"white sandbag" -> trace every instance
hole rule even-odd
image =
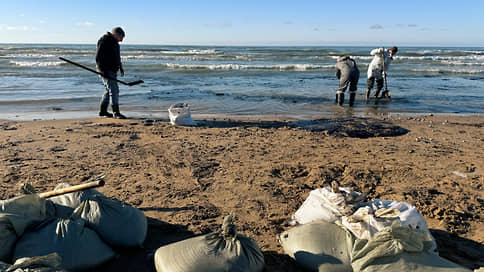
[[[286,254],[293,258],[298,264],[312,271],[352,271],[351,262],[351,254],[354,238],[351,234],[343,228],[335,224],[327,222],[323,220],[318,220],[307,224],[299,225],[280,234],[278,238]]]
[[[233,217],[230,215],[224,218],[223,231],[200,236],[188,239],[161,247],[155,252],[154,261],[157,272],[226,272],[230,271],[245,272],[255,272],[264,270],[264,258],[262,253],[256,242],[251,238],[238,234],[235,225],[233,225]]]
[[[22,237],[18,240],[14,251],[13,260],[17,260],[21,258],[39,256],[50,254],[56,252],[62,257],[62,268],[69,270],[73,270],[92,269],[101,264],[113,258],[115,254],[111,248],[104,243],[94,231],[86,227],[83,220],[56,219],[51,221],[46,222],[36,228],[24,233]]]
[[[168,110],[169,114],[170,122],[173,125],[191,126],[195,126],[196,122],[192,119],[189,106],[187,103],[178,103],[171,105]]]
[[[401,226],[399,221],[395,221],[392,225],[383,229],[377,233],[369,240],[357,240],[352,251],[352,266],[354,271],[375,272],[380,271],[391,272],[408,271],[427,272],[436,271],[461,272],[469,270],[427,251],[431,244],[431,239],[428,232],[413,229],[407,226]]]
[[[86,222],[87,226],[96,231],[103,240],[111,246],[130,247],[139,246],[143,244],[147,234],[147,220],[145,215],[138,209],[117,200],[111,199],[101,195],[92,195],[78,206],[72,215],[73,219],[81,218]]]
[[[347,207],[346,202],[345,194],[341,193],[334,193],[331,187],[326,187],[320,188],[311,191],[308,197],[301,206],[291,218],[290,220],[292,225],[309,223],[318,220],[323,220],[329,222],[333,222],[340,218]],[[339,190],[355,197],[359,196],[361,193],[345,188],[340,187]]]

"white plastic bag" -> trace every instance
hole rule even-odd
[[[357,211],[350,216],[344,216],[341,218],[342,224],[350,230],[358,239],[369,239],[377,232],[384,228],[392,225],[393,221],[399,220],[403,226],[407,226],[413,229],[420,230],[428,232],[428,227],[422,215],[418,212],[414,206],[408,203],[389,200],[374,199],[358,209]],[[390,216],[378,215],[383,211],[391,211],[392,215]],[[355,219],[353,223],[351,219]]]
[[[189,106],[187,103],[177,103],[175,104],[170,106],[168,110],[169,114],[170,122],[173,125],[192,126],[196,126],[196,121],[192,120]]]
[[[330,223],[335,221],[343,215],[341,212],[345,209],[347,204],[344,195],[341,193],[334,193],[331,187],[325,187],[323,188],[319,188],[311,191],[309,196],[291,218],[291,224],[304,224],[319,220],[323,220]],[[350,195],[359,196],[360,193],[349,189],[340,187],[339,190],[344,192]]]

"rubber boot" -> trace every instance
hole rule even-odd
[[[126,117],[120,113],[119,108],[119,106],[117,105],[112,105],[112,109],[114,114],[114,118],[121,119],[126,119]]]
[[[356,93],[350,93],[349,102],[349,106],[352,107],[353,107],[355,99]]]
[[[371,89],[366,89],[365,96],[366,103],[368,103],[368,102],[370,98]]]
[[[339,94],[337,93],[336,93],[335,104],[339,104],[338,103]]]
[[[379,97],[379,95],[381,90],[377,89],[374,94],[374,96],[377,100]]]
[[[101,103],[100,106],[99,116],[102,117],[107,117],[112,118],[113,116],[113,114],[109,112],[108,113],[107,107],[108,109],[108,103]]]
[[[337,98],[338,102],[339,107],[340,106],[343,106],[344,100],[344,93],[339,93]]]

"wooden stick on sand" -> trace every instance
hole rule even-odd
[[[73,186],[66,188],[55,190],[50,191],[38,194],[40,198],[46,198],[59,195],[70,193],[83,190],[90,189],[103,186],[105,183],[103,179],[105,175],[100,175],[95,177],[96,180],[91,182],[86,183]]]

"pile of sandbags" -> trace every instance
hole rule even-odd
[[[243,272],[253,272],[262,271],[264,267],[264,258],[262,253],[256,242],[251,238],[237,233],[237,228],[234,223],[235,217],[232,214],[225,217],[222,227],[222,231],[191,238],[164,246],[156,250],[154,258],[155,266],[157,272],[224,272],[232,271]]]
[[[422,215],[410,204],[396,201],[375,199],[368,202],[363,202],[366,196],[333,183],[331,187],[320,188],[312,191],[306,200],[290,219],[289,223],[295,227],[286,231],[279,235],[279,240],[287,254],[293,258],[299,264],[313,271],[448,271],[455,272],[468,270],[438,256],[435,242]]]
[[[111,248],[140,246],[146,237],[147,231],[147,220],[143,213],[137,209],[117,200],[108,198],[94,189],[56,196],[46,199],[40,197],[35,192],[7,200],[0,200],[0,261],[8,264],[27,258],[35,258],[57,252],[62,263],[61,268],[68,270],[79,270],[92,269],[116,256],[116,252]],[[60,184],[56,189],[71,187],[67,184]]]

